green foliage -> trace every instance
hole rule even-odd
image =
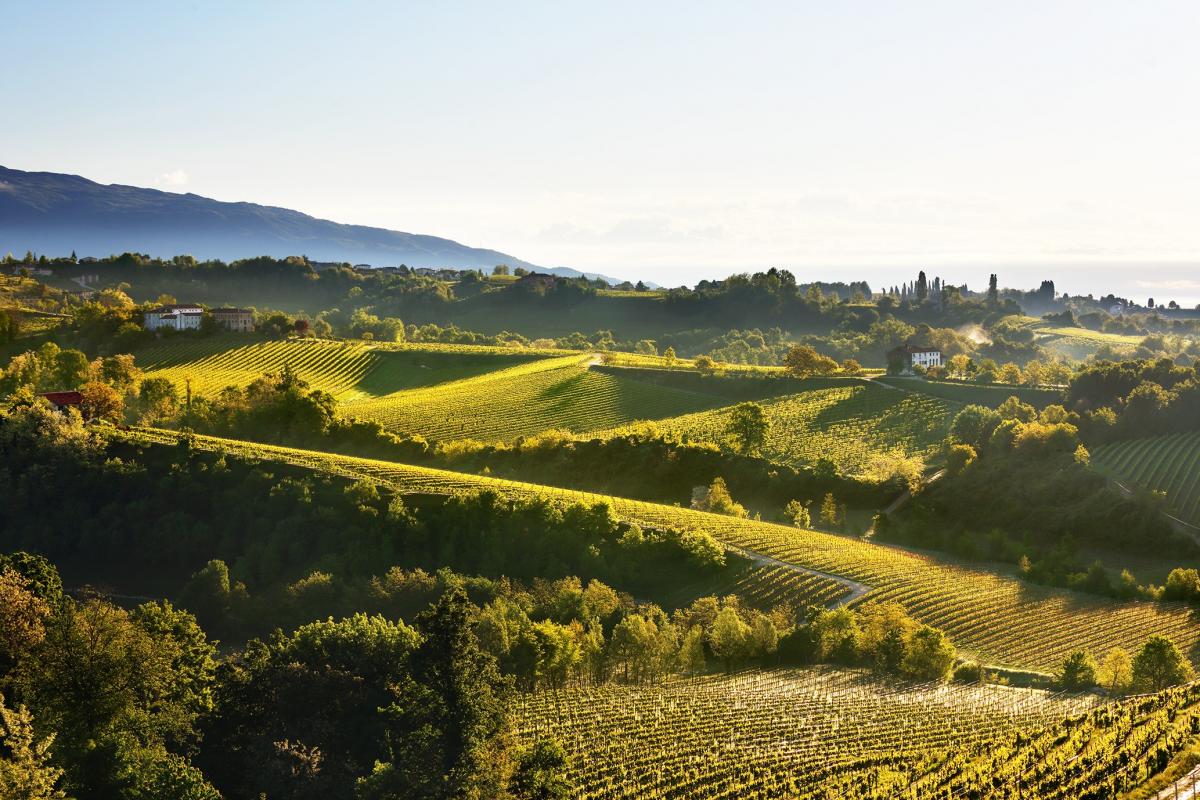
[[[360,614],[338,621],[315,622],[301,627],[288,637],[278,633],[266,642],[254,640],[220,667],[214,714],[206,722],[201,764],[219,789],[230,798],[259,796],[352,798],[355,780],[369,772],[373,764],[387,756],[387,722],[379,710],[392,702],[392,686],[409,679],[408,662],[420,639],[416,631],[402,624]]]
[[[0,797],[16,800],[64,800],[66,795],[57,787],[64,771],[53,765],[51,753],[54,737],[39,738],[35,732],[32,716],[26,708],[9,709],[5,705],[3,696],[0,696]]]
[[[1065,660],[1061,669],[1056,676],[1056,684],[1065,691],[1079,691],[1092,688],[1097,684],[1099,668],[1094,659],[1087,651],[1080,650],[1073,653]]]
[[[761,448],[765,442],[768,428],[768,424],[764,417],[762,406],[756,403],[745,402],[737,405],[730,411],[728,432],[735,442],[739,451],[744,454],[749,454]]]
[[[499,796],[507,783],[511,754],[507,748],[505,703],[511,686],[497,671],[494,659],[482,652],[472,631],[468,600],[462,593],[448,593],[433,608],[416,618],[421,641],[410,657],[409,675],[391,688],[392,702],[382,709],[385,721],[387,753],[370,775],[360,780],[357,795],[361,800],[398,800],[402,798],[466,798]]]
[[[564,800],[573,796],[575,787],[566,774],[568,763],[566,752],[557,740],[544,738],[536,741],[518,754],[516,766],[510,788],[514,797],[520,800]]]
[[[1132,669],[1133,685],[1142,691],[1158,691],[1191,679],[1194,673],[1192,667],[1169,638],[1153,634],[1145,643],[1133,660]]]

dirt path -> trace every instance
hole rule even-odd
[[[1169,786],[1155,795],[1156,800],[1192,800],[1200,796],[1200,766],[1198,766]]]
[[[760,566],[778,568],[782,568],[799,574],[815,576],[831,580],[847,588],[850,593],[831,604],[830,608],[836,608],[848,605],[856,601],[871,591],[871,587],[867,585],[845,577],[805,567],[778,559],[755,551],[725,543],[721,543],[726,551],[746,559]]]
[[[1178,532],[1188,536],[1198,543],[1200,543],[1200,528],[1173,515],[1164,510],[1160,512],[1172,525]],[[1120,481],[1114,478],[1109,478],[1110,484],[1126,497],[1132,498],[1135,494],[1134,490]]]

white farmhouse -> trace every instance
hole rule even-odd
[[[918,366],[925,370],[935,367],[943,367],[943,355],[941,350],[937,348],[921,347],[906,345],[894,349],[888,353],[889,364],[898,363],[902,373],[909,374],[913,373],[913,368]]]
[[[157,330],[169,328],[176,330],[195,330],[200,328],[204,310],[198,305],[169,305],[158,307],[144,313],[144,327],[148,330]]]

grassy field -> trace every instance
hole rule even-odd
[[[1063,719],[1085,713],[1098,702],[1095,696],[1056,696],[1040,691],[991,686],[909,685],[883,681],[863,672],[826,669],[788,669],[678,679],[654,686],[609,685],[522,697],[517,719],[518,735],[527,742],[548,734],[558,739],[571,757],[571,773],[581,798],[685,797],[690,798],[822,797],[826,798],[897,797],[950,755],[1010,742],[1017,736],[1029,737]]]
[[[1092,454],[1092,466],[1103,473],[1127,484],[1164,493],[1171,510],[1183,520],[1195,524],[1200,524],[1200,433],[1194,432],[1157,437],[1129,440],[1112,443],[1096,448]]]
[[[195,446],[251,457],[272,459],[386,485],[404,493],[448,494],[489,489],[509,497],[539,497],[571,502],[608,503],[617,516],[645,527],[703,532],[728,546],[775,559],[774,566],[797,565],[775,595],[792,603],[826,602],[828,598],[811,596],[807,587],[814,571],[869,586],[866,598],[899,602],[917,619],[945,630],[960,649],[985,663],[1050,672],[1058,668],[1068,654],[1083,647],[1098,655],[1117,645],[1134,652],[1151,633],[1169,635],[1195,663],[1200,663],[1200,630],[1193,610],[1183,605],[1109,599],[1025,583],[1010,577],[947,563],[932,557],[836,535],[650,503],[429,468],[207,437],[195,437]],[[174,443],[179,434],[163,431],[140,431],[125,435],[148,442]]]
[[[778,398],[760,400],[770,427],[762,455],[776,462],[796,466],[809,465],[821,458],[831,458],[841,471],[852,473],[862,471],[877,454],[932,457],[948,429],[952,406],[941,399],[881,387],[864,380],[844,379],[840,381],[826,380],[822,387]],[[723,442],[731,409],[721,408],[659,421],[656,425],[661,431],[696,441]],[[610,435],[623,433],[623,428],[601,434]]]

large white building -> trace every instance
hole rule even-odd
[[[195,330],[200,328],[204,310],[198,305],[169,305],[156,308],[144,313],[144,327],[148,330],[156,330],[168,328],[178,330]]]
[[[943,367],[943,355],[940,349],[906,345],[895,349],[889,353],[889,363],[899,363],[902,373],[912,373],[914,367],[919,366],[926,370],[935,367]]]

